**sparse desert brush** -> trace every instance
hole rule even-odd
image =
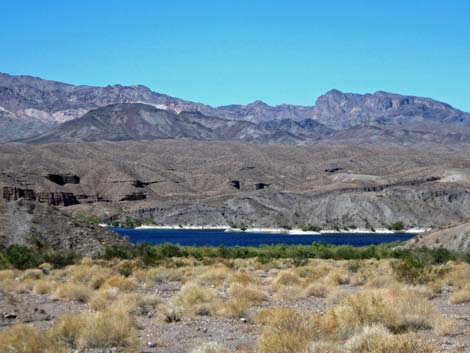
[[[396,260],[391,262],[391,266],[394,275],[398,281],[410,284],[425,284],[436,281],[444,277],[448,271],[448,267],[440,265],[425,265],[421,264],[409,259],[402,260]]]
[[[320,341],[318,342],[312,342],[309,344],[307,352],[310,353],[345,353],[344,346],[342,343],[329,341]]]
[[[438,353],[438,348],[429,343],[424,341],[414,334],[410,334],[392,335],[384,326],[378,325],[374,325],[372,326],[365,326],[361,328],[359,332],[348,340],[345,345],[347,352],[352,353]]]
[[[178,305],[180,305],[186,309],[191,310],[198,314],[203,315],[207,315],[211,314],[214,310],[218,302],[216,292],[213,288],[200,287],[192,283],[186,283],[181,289],[176,300]]]
[[[250,308],[250,304],[247,300],[243,299],[234,298],[229,300],[222,303],[218,312],[220,315],[233,318],[239,318],[246,317]]]
[[[265,325],[261,336],[258,343],[258,348],[261,353],[298,353],[306,351],[309,343],[315,334],[315,324],[316,320],[310,315],[305,314],[305,312],[291,308],[275,308],[263,310],[258,316],[256,320]]]
[[[400,284],[394,276],[390,274],[385,274],[373,273],[368,276],[368,278],[367,282],[365,286],[367,287],[374,288],[385,288],[395,286]]]
[[[433,329],[437,332],[444,333],[450,325],[449,320],[444,318],[432,305],[427,299],[422,297],[418,292],[404,288],[388,288],[386,289],[374,289],[361,291],[346,298],[337,306],[328,312],[323,319],[326,320],[335,320],[340,328],[344,330],[364,325],[377,324],[382,324],[394,333],[419,330]]]
[[[29,279],[36,280],[41,279],[44,275],[42,271],[38,269],[29,269],[25,271],[24,271],[20,277],[19,278],[20,280],[24,280]]]
[[[127,277],[128,276],[132,275],[136,270],[141,269],[145,266],[144,265],[140,260],[121,260],[116,263],[113,267],[114,270],[123,276]]]
[[[296,269],[296,273],[300,276],[299,277],[307,279],[311,281],[315,281],[325,276],[329,273],[331,269],[331,265],[327,261],[323,260],[315,260],[309,265],[300,267]]]
[[[468,285],[464,287],[455,291],[449,298],[449,300],[448,300],[450,304],[458,304],[470,302],[470,285]]]
[[[169,269],[161,266],[159,267],[155,267],[147,269],[139,269],[135,270],[134,275],[139,281],[152,285],[156,283],[160,283],[166,281],[180,281],[182,278],[182,272],[177,269]]]
[[[85,303],[89,300],[93,292],[90,288],[82,284],[74,283],[71,282],[69,283],[60,284],[55,291],[54,295],[59,298],[72,301],[77,301]]]
[[[8,269],[6,270],[0,270],[0,282],[4,281],[5,280],[12,280],[16,278],[20,272],[20,271]]]
[[[320,282],[312,282],[314,283],[310,283],[307,287],[303,289],[301,296],[304,297],[311,297],[326,298],[331,291],[333,290],[332,287],[324,283]]]
[[[94,260],[92,258],[88,257],[84,257],[80,262],[80,265],[87,266],[92,266],[94,264]]]
[[[205,268],[204,268],[202,273],[198,277],[197,275],[197,280],[200,284],[211,285],[217,286],[223,284],[225,281],[230,279],[233,273],[230,269],[225,266],[210,266]]]
[[[123,311],[130,313],[135,313],[139,310],[143,310],[147,307],[153,307],[161,303],[161,299],[156,295],[152,294],[132,293],[125,293],[118,296],[117,300],[113,304],[113,308],[118,308]]]
[[[303,290],[301,286],[297,285],[293,285],[289,286],[276,286],[274,290],[273,298],[277,300],[294,300],[302,297],[303,293],[302,290]]]
[[[102,284],[102,288],[116,288],[123,291],[130,291],[135,290],[138,286],[138,284],[135,278],[130,277],[118,276],[113,276],[109,278]]]
[[[119,310],[107,310],[105,311],[86,315],[85,319],[85,323],[78,337],[78,347],[83,349],[96,348],[114,348],[123,349],[129,352],[135,352],[139,344],[138,335],[134,322],[127,312]]]
[[[54,281],[43,279],[39,280],[38,280],[34,282],[33,292],[36,294],[42,294],[40,295],[48,294],[53,292],[57,286],[57,285]]]
[[[77,348],[78,342],[81,332],[86,325],[88,319],[87,314],[66,314],[61,316],[52,328],[50,332],[51,336],[56,340],[61,343],[73,349]]]
[[[54,266],[50,263],[45,262],[38,266],[38,267],[43,273],[47,274],[54,269]]]
[[[272,282],[272,286],[274,290],[278,289],[282,286],[298,286],[302,284],[302,281],[298,274],[293,270],[284,270],[280,272]]]
[[[109,268],[97,267],[93,267],[93,273],[88,279],[86,282],[90,287],[94,289],[98,289],[110,278],[114,276],[114,272]]]
[[[440,282],[442,286],[444,285],[448,285],[458,289],[461,289],[467,286],[470,281],[470,265],[466,263],[460,263],[452,262],[447,264],[447,271],[444,275]]]
[[[232,274],[231,278],[231,282],[236,283],[243,285],[253,284],[258,282],[258,278],[257,278],[245,270],[241,270]]]
[[[169,323],[177,322],[181,321],[183,314],[184,309],[173,301],[169,301],[163,306],[162,307],[159,314],[159,319],[164,322]]]
[[[338,304],[341,302],[350,295],[350,292],[340,287],[332,287],[327,296],[327,303],[330,304]]]
[[[237,283],[233,283],[228,290],[228,294],[233,297],[237,299],[243,300],[249,302],[253,302],[258,303],[266,300],[267,298],[266,294],[260,286],[252,285],[242,285]]]
[[[108,309],[114,302],[120,294],[119,290],[116,288],[109,288],[105,289],[101,289],[95,292],[89,300],[89,304],[94,311],[100,311]]]
[[[349,284],[350,280],[350,276],[348,272],[346,270],[342,269],[333,269],[335,270],[331,270],[325,278],[324,281],[332,285],[342,285]]]
[[[364,274],[360,272],[353,274],[350,278],[350,285],[355,286],[362,286],[366,284],[368,280],[368,277]]]
[[[35,328],[23,324],[10,327],[3,331],[0,331],[0,353],[67,353],[67,348],[49,337],[47,334]]]
[[[198,346],[192,350],[191,349],[191,353],[230,353],[232,352],[225,347],[225,346],[220,343],[214,342],[207,342]]]

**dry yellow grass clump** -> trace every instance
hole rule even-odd
[[[266,325],[260,338],[258,348],[261,353],[298,353],[305,352],[310,342],[315,334],[315,324],[316,320],[310,315],[297,309],[289,308],[273,308],[262,311],[257,318],[257,322]]]
[[[37,281],[36,281],[33,288],[33,292],[36,294],[47,294],[51,293],[56,289],[57,285],[55,282],[48,279],[42,279]]]
[[[438,353],[438,348],[428,342],[426,342],[419,338],[414,334],[392,335],[384,326],[378,325],[371,326],[363,326],[360,331],[346,342],[345,347],[348,353]]]
[[[418,292],[414,290],[401,287],[396,288],[376,289],[364,290],[350,296],[345,299],[337,306],[327,313],[325,320],[330,320],[336,324],[339,330],[346,330],[363,325],[378,324],[382,324],[391,331],[396,333],[417,330],[421,330],[434,329],[436,333],[441,334],[449,333],[452,328],[452,322],[448,319],[444,317],[433,307],[431,303]]]
[[[136,279],[130,277],[118,276],[113,276],[109,278],[103,283],[102,288],[116,288],[123,291],[130,291],[135,290],[138,286]]]
[[[217,310],[219,303],[216,291],[212,288],[202,287],[197,285],[193,283],[186,283],[181,289],[175,302],[190,312],[199,315],[210,315],[214,314]]]
[[[190,351],[192,352],[190,353],[231,353],[231,351],[226,348],[223,344],[215,342],[206,342]]]
[[[65,283],[58,286],[54,293],[55,296],[62,299],[73,301],[77,301],[85,303],[89,300],[93,292],[91,289],[84,285],[71,282],[69,283]]]
[[[119,310],[108,310],[92,314],[83,314],[67,315],[62,317],[51,330],[52,337],[71,348],[89,349],[94,348],[121,348],[132,353],[137,348],[139,344],[137,331],[134,322],[127,312]]]
[[[0,352],[3,353],[67,353],[67,348],[48,336],[44,332],[32,327],[23,324],[19,325],[13,326],[3,331],[0,331]]]

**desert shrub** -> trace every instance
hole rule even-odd
[[[301,280],[297,273],[291,270],[284,270],[279,273],[272,283],[273,287],[285,286],[289,286],[300,285],[302,281]]]
[[[405,258],[391,263],[392,269],[395,276],[399,281],[411,284],[426,284],[430,282],[434,281],[444,276],[447,270],[445,267],[431,265],[420,261],[415,258],[409,257]]]
[[[82,284],[72,283],[65,283],[58,286],[54,293],[55,296],[62,299],[73,301],[77,301],[85,303],[88,301],[92,294],[92,290],[86,286]]]
[[[210,267],[206,269],[199,275],[197,279],[199,283],[203,284],[212,285],[219,285],[223,283],[232,276],[232,271],[225,266],[217,266],[215,267]]]
[[[56,283],[50,280],[40,280],[36,281],[33,288],[33,292],[37,294],[48,294],[54,291],[56,287]]]
[[[18,278],[21,280],[28,280],[26,279],[38,280],[42,278],[43,276],[43,272],[39,269],[29,269],[25,271],[24,271],[22,275]]]
[[[84,314],[66,314],[61,316],[52,328],[51,331],[51,336],[55,338],[58,341],[66,345],[71,348],[77,348],[78,342],[82,329],[86,326],[87,322],[87,316]]]
[[[437,347],[428,342],[426,342],[419,338],[415,334],[395,335],[391,334],[386,328],[380,325],[375,325],[373,326],[365,326],[361,328],[359,332],[348,340],[345,346],[348,352],[353,353],[437,353],[438,351]]]
[[[119,290],[116,288],[109,288],[107,289],[101,289],[95,292],[91,298],[89,299],[89,303],[91,307],[94,311],[102,311],[107,309],[112,306],[114,302],[120,294]]]
[[[216,310],[215,306],[217,303],[217,299],[215,290],[211,288],[200,287],[196,285],[191,283],[186,283],[181,289],[176,300],[177,300],[177,303],[186,309],[191,310],[195,313],[199,315],[208,315],[212,314]]]
[[[102,288],[116,288],[123,291],[130,291],[136,289],[138,285],[136,280],[134,278],[121,276],[113,276],[109,278],[103,283]]]
[[[91,215],[87,215],[79,214],[75,216],[76,219],[82,222],[90,224],[97,224],[101,223],[101,219],[99,217]]]
[[[25,269],[37,267],[40,263],[39,257],[37,253],[31,249],[25,246],[21,245],[14,245],[7,248],[6,253],[6,258],[8,262],[18,269]]]
[[[227,301],[223,302],[219,310],[220,315],[233,318],[239,318],[246,317],[250,308],[250,304],[247,300],[239,298],[234,298]]]
[[[258,343],[258,348],[261,353],[295,353],[304,352],[307,348],[310,341],[314,335],[315,330],[313,318],[298,309],[288,308],[276,308],[272,309],[266,309],[257,316],[257,321],[266,325],[262,333]]]
[[[229,288],[228,293],[233,297],[237,299],[242,300],[249,302],[253,302],[258,303],[263,301],[267,299],[267,295],[262,289],[261,287],[253,285],[242,285],[237,283],[233,283]]]
[[[171,301],[161,309],[160,314],[160,316],[161,320],[167,323],[180,322],[183,314],[183,308],[172,301]]]
[[[315,282],[310,284],[303,290],[302,295],[304,297],[311,297],[326,298],[330,292],[331,292],[332,288],[326,284],[318,282]]]
[[[57,342],[41,331],[35,328],[22,324],[10,327],[3,331],[0,331],[0,352],[5,353],[66,353],[67,351],[66,347]]]
[[[135,352],[139,344],[138,335],[134,322],[126,312],[118,310],[108,310],[86,316],[85,323],[78,337],[78,347],[83,348],[121,348],[131,352]]]
[[[111,246],[106,248],[104,253],[103,258],[108,260],[116,258],[119,259],[132,259],[136,257],[136,253],[134,248],[132,246],[126,245],[113,245]]]
[[[195,348],[190,352],[193,353],[230,353],[231,351],[229,350],[223,345],[219,343],[215,342],[206,342]]]
[[[449,298],[449,303],[452,304],[458,304],[470,302],[470,285],[468,285],[460,289],[459,289],[453,293],[452,294]]]
[[[398,333],[417,330],[424,330],[433,329],[437,332],[444,333],[450,326],[450,320],[444,318],[440,314],[430,303],[415,290],[400,288],[386,288],[382,289],[377,289],[363,290],[344,299],[341,303],[326,314],[325,320],[334,320],[340,330],[345,330],[364,325],[381,324],[394,333]]]
[[[302,228],[303,231],[310,231],[319,232],[323,229],[319,226],[310,224],[305,224],[307,225],[303,225]]]
[[[42,256],[42,261],[52,264],[54,268],[63,268],[67,266],[75,263],[79,260],[80,256],[76,253],[72,251],[46,251]]]
[[[405,225],[402,221],[398,221],[398,222],[393,223],[386,226],[388,228],[386,229],[392,230],[396,232],[401,231],[405,229]]]

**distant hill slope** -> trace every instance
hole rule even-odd
[[[84,223],[64,214],[56,208],[43,204],[21,200],[5,204],[0,201],[0,246],[5,247],[17,244],[52,249],[58,251],[73,251],[84,256],[94,256],[104,252],[105,247],[118,244],[127,244],[127,240],[96,225],[92,225]]]
[[[34,143],[67,142],[86,142],[103,140],[112,141],[137,140],[170,139],[186,138],[198,140],[248,140],[263,142],[297,143],[304,139],[318,139],[334,131],[319,123],[309,119],[299,122],[295,122],[291,120],[281,120],[257,124],[244,121],[235,121],[206,116],[196,112],[182,112],[178,114],[171,111],[158,109],[153,106],[139,103],[127,103],[110,105],[90,111],[80,118],[69,121],[53,129],[39,135],[25,139],[21,142]]]
[[[102,87],[78,86],[27,76],[16,76],[0,73],[0,142],[35,137],[28,141],[37,142],[60,141],[82,141],[132,139],[177,138],[239,140],[262,143],[307,144],[319,139],[343,140],[358,143],[391,142],[403,144],[428,142],[441,143],[465,142],[470,140],[470,115],[446,104],[431,99],[381,92],[370,94],[344,93],[333,89],[317,99],[314,106],[302,106],[283,104],[274,107],[260,101],[245,105],[233,105],[214,107],[177,98],[155,92],[142,85],[128,86],[117,85]],[[109,112],[118,110],[123,114],[130,114],[125,122],[113,119],[107,123],[110,131],[106,132],[98,126],[109,117]],[[112,106],[120,104],[141,104],[155,107],[155,112],[151,113],[150,108],[117,108]],[[151,123],[135,117],[153,114],[156,120]],[[86,120],[80,120],[78,125],[68,123],[82,117]],[[91,123],[92,127],[85,128],[85,123]],[[65,123],[63,130],[56,128]],[[59,135],[62,131],[67,134],[63,137]],[[95,111],[91,120],[90,111]],[[72,132],[73,128],[81,131]]]
[[[419,235],[407,242],[407,247],[418,247],[441,248],[445,248],[451,250],[470,252],[470,223],[463,224],[443,229],[436,230]]]

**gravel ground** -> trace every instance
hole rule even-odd
[[[184,353],[189,352],[195,347],[204,342],[213,341],[222,343],[231,348],[250,350],[254,347],[261,331],[260,327],[252,323],[252,318],[256,312],[265,307],[273,306],[288,306],[316,312],[325,312],[331,305],[326,299],[318,298],[308,298],[292,300],[276,300],[270,296],[268,301],[253,308],[253,315],[243,319],[233,319],[211,316],[182,317],[181,321],[169,323],[165,323],[158,319],[161,308],[157,307],[149,310],[144,310],[138,317],[142,347],[141,352],[156,353]],[[77,313],[90,310],[86,304],[58,300],[47,295],[25,294],[19,294],[11,295],[0,292],[0,331],[16,323],[27,323],[41,329],[50,328],[59,317],[66,313]],[[423,338],[436,342],[442,352],[470,352],[470,303],[455,305],[447,304],[449,293],[445,293],[433,299],[432,303],[445,315],[455,320],[458,324],[455,334],[447,337],[438,337],[430,331],[420,331]],[[163,298],[171,298],[182,285],[178,282],[159,282],[155,287],[145,290],[151,293],[156,293]],[[354,292],[357,288],[346,285],[341,288],[347,292]]]

